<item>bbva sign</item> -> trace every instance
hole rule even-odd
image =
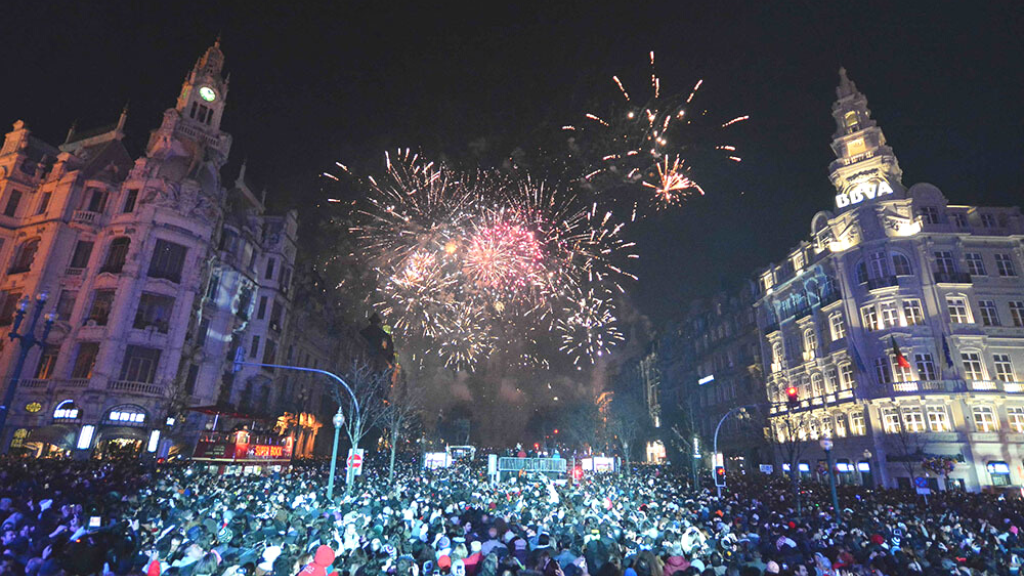
[[[859,203],[865,200],[869,200],[893,193],[893,189],[889,183],[884,180],[873,180],[858,184],[852,187],[846,192],[836,195],[836,204],[837,208],[842,208]]]

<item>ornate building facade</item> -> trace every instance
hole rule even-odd
[[[768,398],[771,403],[770,438],[778,447],[782,468],[810,475],[824,458],[818,439],[832,437],[840,481],[909,488],[918,476],[932,489],[960,487],[971,490],[1024,484],[1024,259],[1024,220],[1019,209],[955,205],[936,186],[922,183],[905,188],[897,158],[867,106],[867,100],[842,69],[832,113],[837,127],[832,144],[836,157],[828,169],[836,192],[834,210],[820,212],[812,219],[810,238],[792,249],[783,261],[760,272],[756,307]],[[948,478],[938,477],[921,464],[943,458],[956,463]]]
[[[115,126],[84,135],[72,129],[63,145],[51,146],[33,136],[20,120],[6,136],[0,153],[0,287],[1,373],[9,386],[20,346],[6,339],[19,306],[40,306],[54,321],[47,343],[28,353],[0,445],[39,454],[72,451],[79,453],[160,453],[187,448],[216,412],[231,407],[235,412],[271,417],[283,407],[281,374],[272,369],[247,367],[236,375],[229,372],[236,348],[244,347],[248,360],[274,364],[295,361],[292,288],[298,223],[295,212],[271,216],[245,183],[244,168],[233,186],[224,186],[219,176],[231,149],[232,137],[220,129],[230,86],[223,74],[224,56],[217,42],[206,51],[186,77],[174,107],[167,110],[141,156],[134,160],[122,143],[126,111]],[[320,342],[323,358],[333,358],[330,338]],[[314,435],[321,425],[307,413],[303,421]],[[293,410],[313,407],[288,404]]]

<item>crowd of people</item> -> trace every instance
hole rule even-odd
[[[851,574],[897,576],[948,574],[1007,576],[1019,572],[1024,506],[1020,500],[989,494],[939,493],[925,502],[914,493],[854,488],[842,489],[839,515],[833,514],[826,491],[814,484],[803,485],[799,507],[789,482],[767,478],[734,478],[721,499],[708,489],[695,490],[669,468],[633,468],[626,473],[590,475],[577,482],[534,476],[492,484],[481,466],[463,465],[431,472],[407,461],[391,483],[371,464],[352,490],[326,500],[326,464],[308,463],[266,476],[215,475],[195,465],[29,460],[0,461],[0,575],[55,576],[70,574],[173,576],[575,576],[844,576]]]

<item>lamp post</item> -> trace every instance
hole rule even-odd
[[[841,518],[836,489],[835,474],[833,467],[831,451],[833,447],[833,441],[827,437],[823,437],[820,442],[821,448],[825,451],[827,464],[831,496],[834,513],[838,521]]]
[[[340,405],[338,411],[333,417],[332,422],[335,428],[334,438],[330,468],[330,473],[327,491],[329,500],[333,500],[334,487],[340,431],[346,421]]]
[[[873,470],[870,469],[871,463],[871,459],[873,455],[869,449],[865,449],[862,454],[865,460],[867,461],[871,475],[872,483],[872,488],[874,487],[873,476]]]
[[[27,329],[24,333],[18,333],[19,328],[24,320],[29,303],[27,296],[20,301],[17,307],[13,325],[9,337],[13,341],[18,340],[20,345],[18,357],[0,409],[0,438],[2,438],[6,422],[28,354],[36,345],[43,346],[57,317],[52,313],[46,315],[41,337],[36,338],[35,333],[36,327],[47,299],[48,294],[44,291],[38,294],[34,308]],[[2,452],[7,453],[8,445],[4,442]]]
[[[746,405],[735,407],[730,410],[724,415],[722,417],[716,426],[713,443],[713,458],[718,458],[718,437],[720,429],[728,417],[735,413],[748,408],[756,407],[756,405]],[[721,485],[716,482],[717,496],[721,499]],[[722,457],[722,465],[724,468],[724,454]]]

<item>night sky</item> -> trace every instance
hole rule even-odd
[[[138,154],[164,109],[172,106],[186,72],[220,32],[231,78],[224,128],[235,136],[232,159],[223,176],[231,182],[243,157],[249,157],[248,175],[267,189],[272,208],[299,207],[308,223],[327,194],[318,175],[338,160],[365,170],[378,170],[384,150],[408,146],[457,159],[483,147],[485,157],[500,158],[515,148],[557,137],[557,126],[579,122],[589,105],[618,98],[610,77],[618,73],[630,87],[642,92],[649,50],[655,50],[664,91],[685,91],[703,77],[702,104],[724,119],[748,113],[752,121],[731,133],[744,163],[701,173],[708,195],[632,228],[641,248],[633,299],[652,319],[670,317],[686,300],[737,284],[807,235],[813,213],[831,207],[834,195],[826,175],[834,126],[830,114],[840,64],[864,92],[905,173],[904,184],[932,181],[955,203],[1019,204],[1024,183],[1024,66],[1024,12],[1018,2],[898,2],[891,5],[860,2],[617,2],[509,2],[339,2],[201,2],[48,3],[36,1],[5,3],[4,88],[0,93],[0,122],[6,125],[23,118],[36,135],[58,145],[74,119],[82,130],[114,122],[124,102],[131,100],[128,147]]]

